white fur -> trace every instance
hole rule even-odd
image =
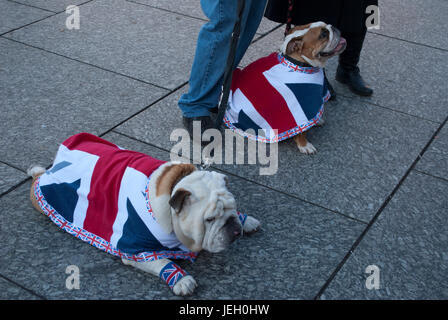
[[[334,35],[331,25],[328,25],[323,22],[319,21],[321,22],[316,22],[311,24],[308,28],[302,30],[298,30],[286,36],[284,41],[280,49],[282,54],[286,54],[287,46],[291,40],[295,38],[302,37],[310,30],[313,28],[320,27],[327,27],[325,28],[329,31],[330,37],[329,35],[329,40],[325,49],[323,50],[324,52],[329,51],[329,47],[332,42]],[[309,64],[314,67],[324,67],[320,61],[318,60],[313,60],[303,55],[301,57]]]
[[[257,231],[260,229],[261,223],[256,219],[250,216],[248,216],[243,227],[244,232],[247,233],[252,233]]]
[[[179,163],[168,162],[160,167],[152,174],[149,187],[149,198],[154,215],[157,221],[166,232],[174,232],[180,241],[192,251],[198,252],[204,249],[211,252],[219,252],[227,247],[222,236],[222,227],[231,215],[236,217],[236,205],[234,197],[227,189],[224,175],[216,172],[204,171],[195,171],[178,181],[172,191],[171,195],[156,196],[156,182],[165,168]],[[139,262],[123,259],[124,264],[133,266],[148,273],[159,276],[160,272],[170,260],[162,259],[149,262]],[[179,280],[173,288],[173,293],[177,295],[191,295],[198,284],[192,276],[188,275]],[[186,199],[185,209],[177,214],[169,204],[170,197],[180,188],[190,191],[191,195]],[[247,233],[256,232],[260,227],[260,221],[248,215],[243,230]],[[213,223],[204,226],[204,217],[217,216]]]
[[[181,164],[176,162],[167,162],[161,166],[156,170],[152,173],[151,178],[149,184],[149,197],[152,209],[155,217],[157,221],[162,228],[166,233],[171,233],[173,230],[171,214],[171,208],[169,202],[171,195],[167,195],[165,194],[158,197],[156,195],[156,183],[159,177],[165,169],[167,167],[174,165]]]
[[[46,169],[41,166],[33,165],[29,167],[27,171],[27,174],[33,178],[35,178],[39,175],[40,175],[46,172]]]
[[[192,242],[189,244],[185,243],[188,248],[193,251],[198,251],[204,249],[210,252],[219,252],[225,249],[228,245],[227,240],[222,234],[223,230],[221,228],[229,217],[234,216],[237,220],[236,209],[236,204],[233,196],[227,189],[224,175],[216,172],[206,171],[196,171],[185,177],[176,185],[172,193],[173,195],[180,188],[188,190],[192,193],[186,205],[187,212],[182,212],[178,214],[174,214],[174,209],[172,209],[173,225],[174,230],[180,241],[184,243],[183,240]],[[204,217],[212,216],[216,217],[214,223],[204,226]]]
[[[159,259],[154,261],[144,262],[137,262],[130,260],[126,259],[122,259],[123,264],[132,266],[138,269],[156,276],[160,276],[160,271],[171,261],[168,259]],[[173,288],[173,294],[184,296],[192,294],[194,290],[197,286],[195,279],[190,275],[186,275],[175,284]]]
[[[199,252],[202,248],[212,252],[216,252],[226,248],[220,244],[220,233],[228,217],[234,215],[237,220],[235,199],[231,193],[227,190],[225,176],[217,172],[201,171],[195,171],[180,180],[176,185],[172,193],[181,188],[191,191],[191,196],[196,199],[177,215],[169,204],[170,195],[156,196],[156,182],[165,168],[179,163],[167,162],[154,171],[151,177],[149,189],[149,196],[152,208],[157,221],[168,233],[175,231],[176,235],[181,242],[192,251]],[[123,264],[132,266],[138,269],[156,276],[160,276],[160,271],[169,263],[170,259],[159,259],[154,261],[140,262],[122,259]],[[186,275],[176,283],[173,289],[173,293],[181,296],[192,294],[197,285],[195,279],[190,275]],[[248,216],[243,231],[250,233],[258,230],[260,226],[259,220]],[[45,173],[46,169],[40,166],[31,166],[26,173],[35,178],[41,174]],[[204,225],[204,219],[207,215],[217,216],[215,220],[207,226]],[[217,226],[214,232],[209,231],[210,225]]]
[[[298,145],[298,148],[300,152],[308,155],[313,154],[314,154],[318,151],[317,150],[311,143],[307,141],[307,144],[304,146],[303,147]]]
[[[316,23],[312,23],[308,28],[300,30],[298,30],[286,36],[282,45],[280,49],[282,53],[282,54],[286,54],[286,52],[287,46],[292,39],[304,36],[310,29],[317,27],[323,27],[327,25],[323,22],[314,22]]]

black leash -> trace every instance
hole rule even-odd
[[[292,21],[292,13],[294,5],[294,0],[288,0],[287,16],[285,32],[285,37],[291,29]]]
[[[241,30],[242,16],[244,10],[245,4],[245,0],[238,0],[237,11],[237,19],[235,23],[232,35],[230,49],[226,64],[224,76],[222,97],[220,103],[218,110],[218,114],[216,120],[215,126],[219,129],[223,121],[223,118],[227,108],[231,85],[232,81],[232,77],[234,69],[234,64],[237,46],[240,35]]]

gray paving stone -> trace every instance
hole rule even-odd
[[[197,38],[191,34],[197,34],[203,21],[129,2],[120,0],[98,0],[86,4],[80,7],[80,30],[65,30],[65,24],[66,14],[60,14],[38,24],[34,27],[24,28],[22,32],[12,32],[8,37],[73,58],[86,62],[170,89],[174,89],[188,80]],[[182,25],[182,32],[166,32],[168,26],[175,24]]]
[[[235,194],[240,210],[258,217],[263,224],[260,232],[249,237],[245,237],[234,244],[225,252],[218,254],[201,253],[194,264],[180,262],[182,266],[198,279],[199,288],[192,299],[252,299],[313,298],[363,229],[365,225],[340,216],[238,178],[230,176],[230,190]],[[119,298],[134,299],[176,299],[163,282],[156,278],[122,265],[119,260],[90,246],[60,230],[45,217],[34,211],[28,202],[28,185],[25,185],[0,199],[0,212],[6,212],[12,208],[23,219],[17,219],[11,215],[0,215],[0,240],[3,244],[0,248],[0,262],[2,274],[19,283],[27,283],[27,288],[50,299],[94,298],[107,299]],[[168,160],[168,153],[111,132],[105,138],[123,147],[135,150]],[[75,264],[80,268],[80,290],[69,291],[65,287],[65,267]]]
[[[365,221],[369,221],[418,155],[437,127],[437,124],[371,105],[355,100],[341,97],[337,103],[329,103],[324,114],[327,122],[323,128],[312,129],[308,134],[309,140],[318,150],[317,156],[308,156],[300,154],[292,139],[279,144],[279,167],[277,173],[271,176],[259,176],[259,165],[223,165],[218,167],[223,169],[326,207]],[[176,104],[182,91],[178,91],[117,128],[121,132],[170,151],[177,142],[170,142],[169,138],[174,128],[183,128],[180,112]],[[163,126],[155,125],[163,122]]]
[[[448,180],[448,128],[446,124],[436,137],[423,156],[423,158],[416,164],[416,169]]]
[[[5,0],[0,0],[0,34],[7,32],[25,25],[41,19],[51,15],[53,13],[46,11]]]
[[[3,163],[0,163],[0,194],[8,190],[15,185],[20,182],[27,178],[27,175],[23,172],[9,166]]]
[[[167,1],[159,0],[131,0],[130,2],[138,3],[166,10],[201,19],[208,20],[201,8],[200,2],[196,0],[183,0],[181,6],[176,2]],[[263,18],[258,30],[257,31],[258,34],[264,34],[270,31],[280,24],[267,19]]]
[[[448,256],[446,250],[448,229],[446,222],[448,215],[448,183],[440,179],[413,172],[406,180],[390,203],[336,276],[324,293],[323,298],[328,299],[448,299],[447,273],[448,269]],[[368,265],[375,265],[379,267],[380,273],[379,289],[368,290],[365,286],[368,275],[365,271]]]
[[[244,67],[260,58],[268,55],[279,50],[284,38],[284,29],[282,27],[270,33],[261,39],[254,43],[249,47],[240,63],[240,67]]]
[[[79,5],[87,2],[90,0],[13,0],[16,2],[48,10],[55,12],[59,12],[63,11],[70,5]]]
[[[88,131],[99,134],[107,130],[147,106],[167,92],[161,89],[77,62],[5,39],[0,39],[0,98],[0,108],[2,112],[2,124],[7,124],[0,127],[0,154],[2,160],[25,170],[32,164],[49,165],[59,145],[68,135],[83,131]]]
[[[334,79],[338,59],[332,59],[328,69],[328,76],[337,91],[345,95],[355,97],[361,101],[366,101],[433,121],[442,122],[448,114],[446,106],[448,102],[445,83],[448,70],[448,65],[442,62],[448,60],[448,52],[441,51],[409,43],[397,41],[380,35],[368,34],[365,43],[361,57],[360,66],[362,75],[375,91],[371,98],[362,98],[355,95]]]
[[[448,40],[446,36],[448,32],[448,27],[446,24],[446,14],[448,11],[448,2],[444,0],[429,0],[425,1],[419,0],[409,0],[405,1],[396,0],[380,1],[380,30],[372,29],[371,31],[377,33],[384,34],[390,36],[431,46],[448,50]]]
[[[35,295],[34,295],[20,287],[0,277],[0,300],[37,300],[40,298]]]

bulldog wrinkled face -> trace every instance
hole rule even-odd
[[[172,218],[174,231],[179,240],[191,250],[196,252],[203,249],[215,253],[226,249],[233,241],[241,236],[242,232],[242,226],[236,213],[236,202],[234,196],[228,191],[226,183],[227,179],[224,175],[216,172],[200,171],[196,171],[181,180],[176,186],[173,191],[170,203],[172,207]]]
[[[332,57],[341,53],[346,49],[346,40],[342,38],[339,29],[321,22],[314,23],[296,27],[290,30],[286,37],[281,49],[282,53],[287,55],[297,60],[308,63],[315,67],[324,67],[327,60]]]

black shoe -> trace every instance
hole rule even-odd
[[[201,139],[201,140],[202,145],[206,145],[210,142],[204,141],[202,141],[202,136],[205,131],[209,129],[214,128],[214,123],[211,118],[210,116],[201,116],[199,117],[193,117],[191,118],[183,117],[183,122],[184,126],[192,139]],[[193,123],[196,121],[200,121],[201,126],[199,127],[201,128],[199,137],[194,137],[193,134]]]
[[[365,96],[370,96],[373,94],[373,90],[367,85],[363,79],[360,74],[359,68],[349,69],[345,69],[339,66],[338,67],[336,75],[336,80],[344,84],[348,85],[351,91],[358,95]]]

